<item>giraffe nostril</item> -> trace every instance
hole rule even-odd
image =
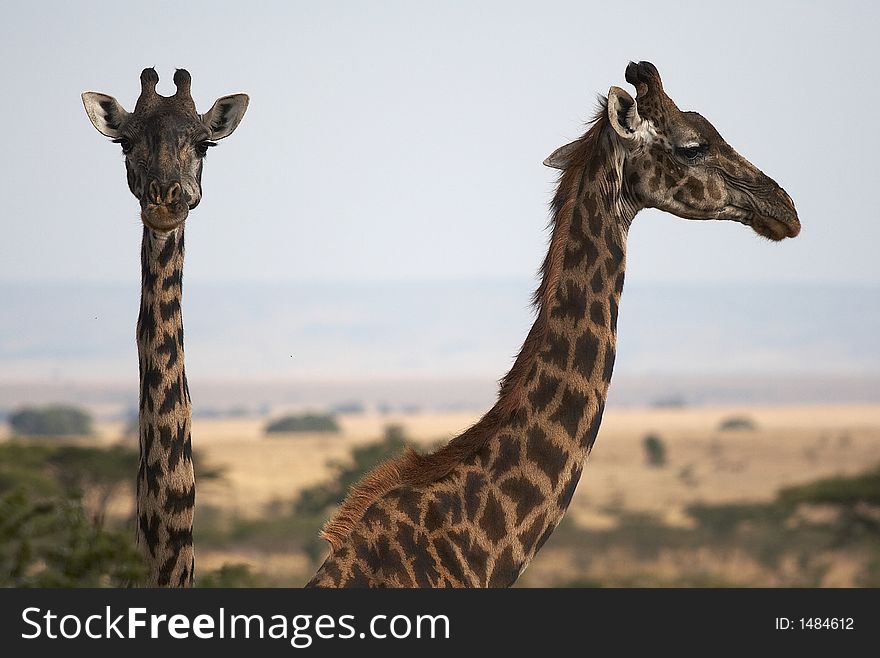
[[[181,185],[177,182],[173,182],[170,186],[166,195],[167,203],[172,204],[177,202],[180,200],[182,193]]]
[[[148,195],[151,202],[161,203],[161,191],[159,183],[155,180],[151,180],[148,186]]]
[[[173,205],[181,201],[183,197],[183,191],[181,185],[178,181],[167,182],[163,182],[158,179],[151,179],[147,187],[147,192],[148,202],[155,205]]]

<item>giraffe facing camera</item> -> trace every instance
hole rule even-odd
[[[192,533],[195,504],[195,480],[192,463],[191,404],[184,364],[182,297],[185,221],[190,210],[197,206],[202,196],[201,175],[207,149],[236,130],[246,110],[249,96],[240,93],[218,99],[207,113],[199,116],[191,95],[191,76],[185,69],[177,69],[173,79],[178,91],[171,97],[162,97],[155,89],[159,79],[155,69],[147,68],[140,74],[141,93],[131,114],[113,97],[92,91],[81,94],[87,115],[97,130],[120,145],[124,155],[129,189],[140,202],[143,231],[141,255],[141,301],[136,334],[139,362],[139,466],[137,476],[137,542],[148,569],[146,585],[154,587],[191,587],[195,568]]]
[[[132,112],[128,113],[115,98],[98,92],[84,92],[82,98],[86,112],[95,128],[121,146],[125,159],[129,189],[141,203],[141,218],[146,226],[157,231],[170,231],[183,223],[191,210],[197,206],[202,197],[201,180],[203,164],[208,149],[233,132],[244,116],[249,100],[247,94],[234,94],[219,98],[207,113],[199,115],[191,95],[191,74],[184,69],[177,69],[173,79],[177,89],[175,95],[164,97],[155,92],[159,77],[152,67],[141,72],[141,93]]]

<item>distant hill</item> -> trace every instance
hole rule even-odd
[[[187,281],[184,302],[188,370],[192,381],[261,380],[267,379],[288,381],[463,380],[485,382],[464,398],[492,397],[495,382],[509,367],[533,319],[529,303],[533,281],[479,281],[370,284],[235,284],[227,286]],[[790,375],[793,386],[811,374],[815,392],[822,389],[822,375],[862,380],[880,376],[880,288],[835,286],[632,286],[625,288],[620,313],[619,349],[614,383],[659,380],[658,374],[683,380],[760,379],[770,375]],[[130,285],[0,284],[0,381],[137,381],[134,330],[138,308],[138,289],[135,281]],[[666,389],[639,394],[643,400],[668,398],[682,391]]]

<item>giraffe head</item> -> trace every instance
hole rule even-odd
[[[142,89],[133,112],[127,112],[113,96],[95,92],[84,92],[82,97],[86,112],[97,130],[121,146],[125,159],[129,189],[140,202],[142,222],[149,228],[162,232],[173,230],[184,222],[190,210],[196,207],[202,198],[201,175],[205,156],[209,147],[233,132],[243,118],[249,100],[246,94],[235,94],[219,98],[207,113],[199,115],[191,95],[191,76],[185,69],[177,69],[173,79],[177,89],[173,96],[165,97],[155,92],[159,77],[153,68],[143,69],[140,77]]]
[[[607,121],[612,142],[621,156],[623,193],[634,208],[654,207],[688,219],[716,219],[737,221],[751,227],[758,234],[775,241],[798,235],[800,224],[794,204],[788,194],[775,182],[733,149],[700,113],[681,111],[665,93],[659,73],[653,63],[643,62],[628,64],[625,79],[637,89],[635,100],[623,89],[613,86],[608,92]],[[567,149],[574,151],[573,144],[560,148],[544,163],[565,169]]]

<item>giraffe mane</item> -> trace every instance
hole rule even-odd
[[[381,463],[351,487],[344,501],[319,534],[330,543],[332,550],[337,550],[373,503],[395,488],[402,486],[425,486],[446,476],[460,463],[468,458],[485,445],[504,423],[510,421],[517,414],[525,393],[524,382],[547,336],[549,308],[561,274],[565,243],[584,168],[593,165],[600,156],[599,139],[608,123],[606,97],[600,97],[597,111],[573,152],[566,167],[560,174],[551,207],[551,236],[549,248],[540,270],[540,283],[533,296],[536,319],[511,369],[500,382],[498,399],[493,407],[476,423],[433,453],[422,455],[408,447],[400,456]]]

